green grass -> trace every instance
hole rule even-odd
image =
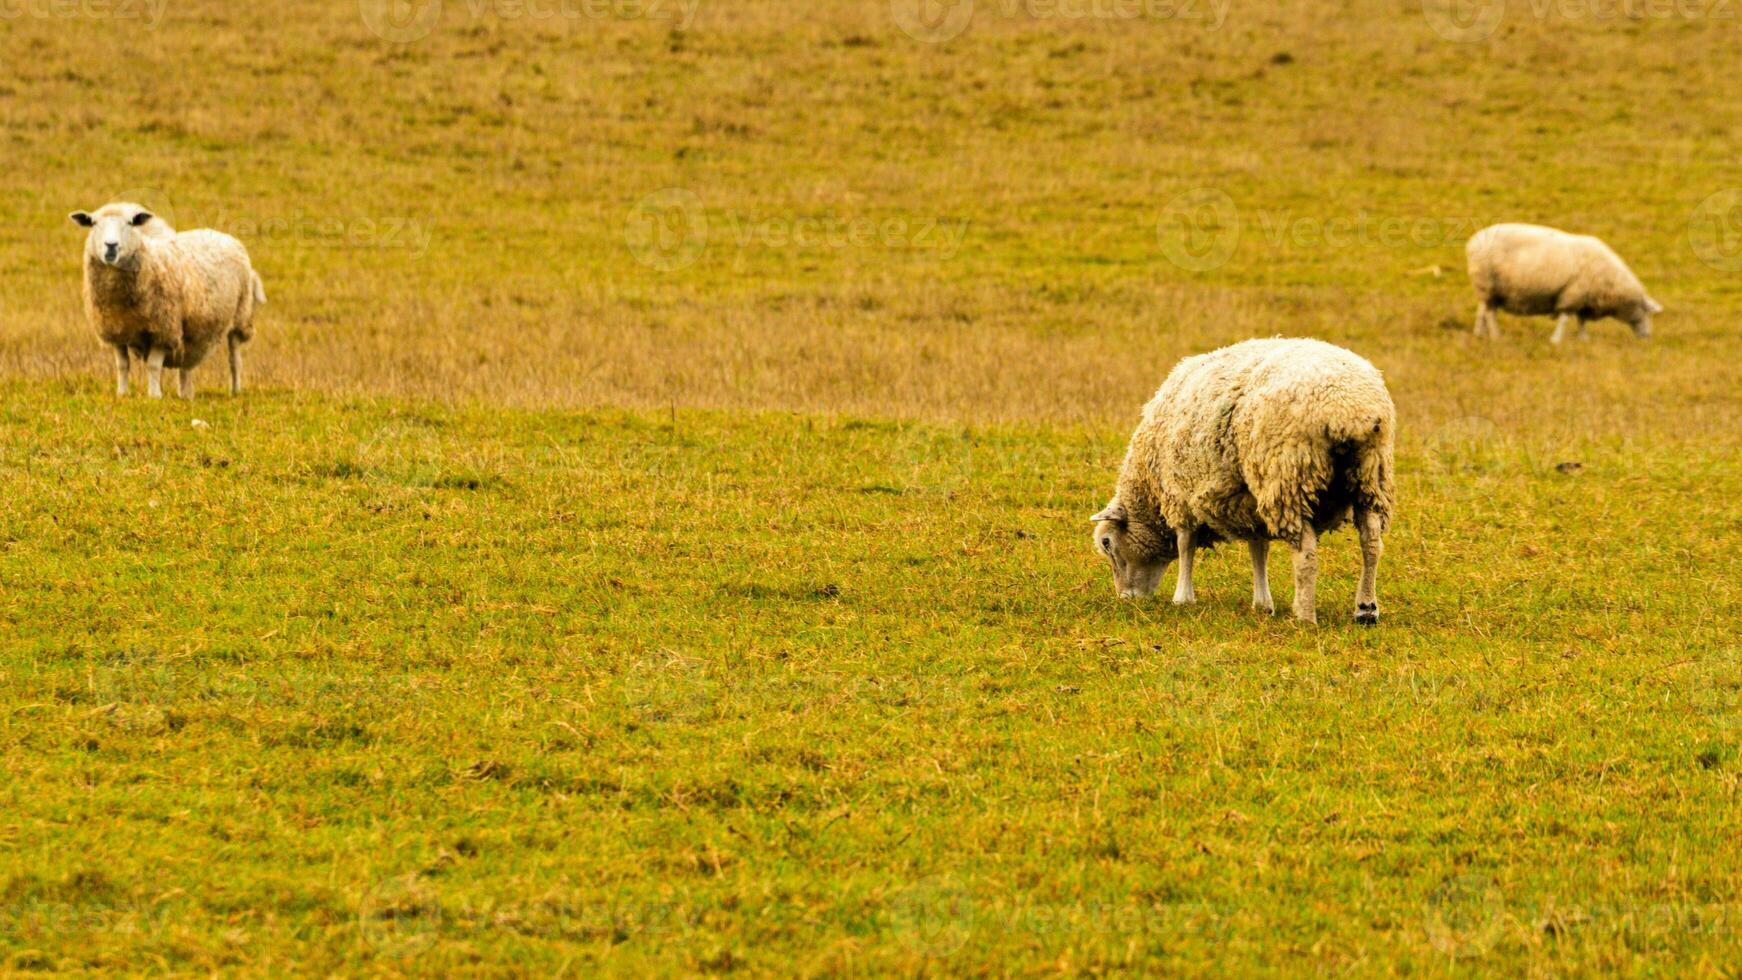
[[[311,398],[275,391],[184,406],[114,401],[94,385],[5,386],[0,623],[8,638],[0,692],[0,949],[15,965],[169,970],[775,972],[1423,969],[1723,971],[1741,951],[1735,845],[1742,683],[1734,633],[1742,598],[1723,568],[1739,527],[1730,493],[1742,468],[1731,451],[1584,444],[1573,474],[1536,449],[1480,436],[1405,447],[1400,518],[1381,581],[1386,624],[1366,630],[1349,623],[1358,558],[1347,534],[1330,539],[1318,628],[1249,613],[1243,555],[1216,553],[1204,564],[1200,607],[1118,603],[1083,533],[1121,452],[1120,435],[1044,427],[966,428],[781,414],[528,413]]]

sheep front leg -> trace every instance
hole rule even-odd
[[[1380,516],[1370,511],[1362,511],[1357,516],[1358,527],[1363,557],[1363,569],[1357,596],[1356,622],[1363,625],[1376,625],[1379,621],[1379,612],[1376,584],[1378,567],[1384,550]]]
[[[229,368],[231,381],[230,390],[232,395],[240,394],[242,387],[241,375],[242,369],[240,349],[242,340],[235,334],[229,334],[228,339]]]
[[[1316,581],[1318,566],[1316,534],[1310,524],[1303,527],[1300,536],[1293,546],[1294,582],[1294,616],[1303,622],[1316,623]]]
[[[1475,336],[1479,338],[1489,337],[1498,338],[1499,334],[1497,312],[1485,299],[1479,305],[1476,319]]]
[[[191,369],[183,367],[179,371],[178,387],[180,396],[190,402],[194,399],[193,373]]]
[[[1589,325],[1589,320],[1582,316],[1578,319],[1578,339],[1582,342],[1590,341]]]
[[[148,352],[147,362],[148,397],[156,399],[162,397],[161,376],[164,362],[168,352],[167,348],[152,346]]]
[[[1195,554],[1195,534],[1193,530],[1182,530],[1177,532],[1177,542],[1179,553],[1179,574],[1173,601],[1177,606],[1195,603],[1195,593],[1192,582],[1192,578]]]
[[[1267,564],[1270,545],[1269,540],[1256,540],[1248,542],[1253,574],[1253,610],[1266,615],[1274,614],[1274,602],[1269,588]]]
[[[130,357],[127,347],[123,345],[119,345],[114,348],[118,396],[126,396],[129,392]]]
[[[1556,328],[1551,338],[1551,343],[1555,344],[1559,344],[1564,341],[1571,316],[1564,313],[1559,316]]]

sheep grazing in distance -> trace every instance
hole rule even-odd
[[[1096,548],[1111,562],[1118,594],[1124,599],[1152,596],[1169,564],[1180,561],[1175,604],[1195,602],[1192,580],[1195,549],[1229,539],[1247,542],[1254,578],[1253,608],[1268,615],[1275,611],[1266,576],[1270,541],[1282,540],[1292,548],[1295,580],[1294,615],[1307,622],[1316,622],[1317,541],[1353,517],[1360,536],[1365,565],[1357,594],[1356,622],[1378,623],[1377,570],[1394,507],[1395,409],[1380,372],[1364,359],[1344,349],[1313,339],[1251,340],[1181,361],[1145,408],[1126,455],[1112,503],[1093,517]]]
[[[240,346],[252,338],[255,307],[266,302],[264,287],[240,241],[210,229],[179,233],[137,203],[112,203],[93,213],[78,211],[69,217],[88,230],[85,252],[84,298],[87,318],[101,339],[115,349],[118,394],[127,395],[131,352],[147,361],[149,396],[162,397],[161,368],[179,368],[181,396],[193,398],[192,372],[221,340],[228,344],[232,395],[241,392]]]
[[[1565,339],[1570,320],[1577,318],[1580,339],[1589,339],[1588,321],[1610,317],[1629,323],[1640,340],[1651,337],[1653,315],[1663,311],[1624,261],[1600,239],[1529,224],[1496,224],[1476,233],[1467,244],[1468,272],[1480,299],[1475,328],[1476,337],[1499,337],[1498,310],[1521,316],[1558,315],[1558,323],[1551,340],[1558,345]]]

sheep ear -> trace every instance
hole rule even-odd
[[[75,211],[69,215],[70,220],[79,225],[88,228],[94,226],[94,219],[89,213],[82,211]]]
[[[154,215],[148,211],[141,211],[133,217],[131,224],[135,227],[142,227],[153,219]]]
[[[1646,301],[1647,311],[1652,314],[1656,314],[1664,312],[1664,307],[1656,301],[1648,297]]]
[[[1122,504],[1115,503],[1091,518],[1091,523],[1111,522],[1124,527],[1128,522],[1128,513]]]

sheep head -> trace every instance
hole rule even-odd
[[[1649,339],[1652,334],[1652,315],[1663,312],[1664,307],[1648,296],[1643,301],[1627,312],[1623,319],[1630,324],[1639,339]]]
[[[131,264],[147,238],[163,238],[174,234],[167,223],[140,205],[129,203],[112,203],[94,212],[76,211],[69,216],[73,222],[89,230],[85,249],[88,262],[111,267],[123,267]]]
[[[1164,574],[1177,555],[1177,540],[1172,531],[1160,523],[1134,520],[1124,505],[1117,500],[1093,517],[1095,547],[1112,565],[1117,594],[1122,598],[1147,598],[1155,593]]]

